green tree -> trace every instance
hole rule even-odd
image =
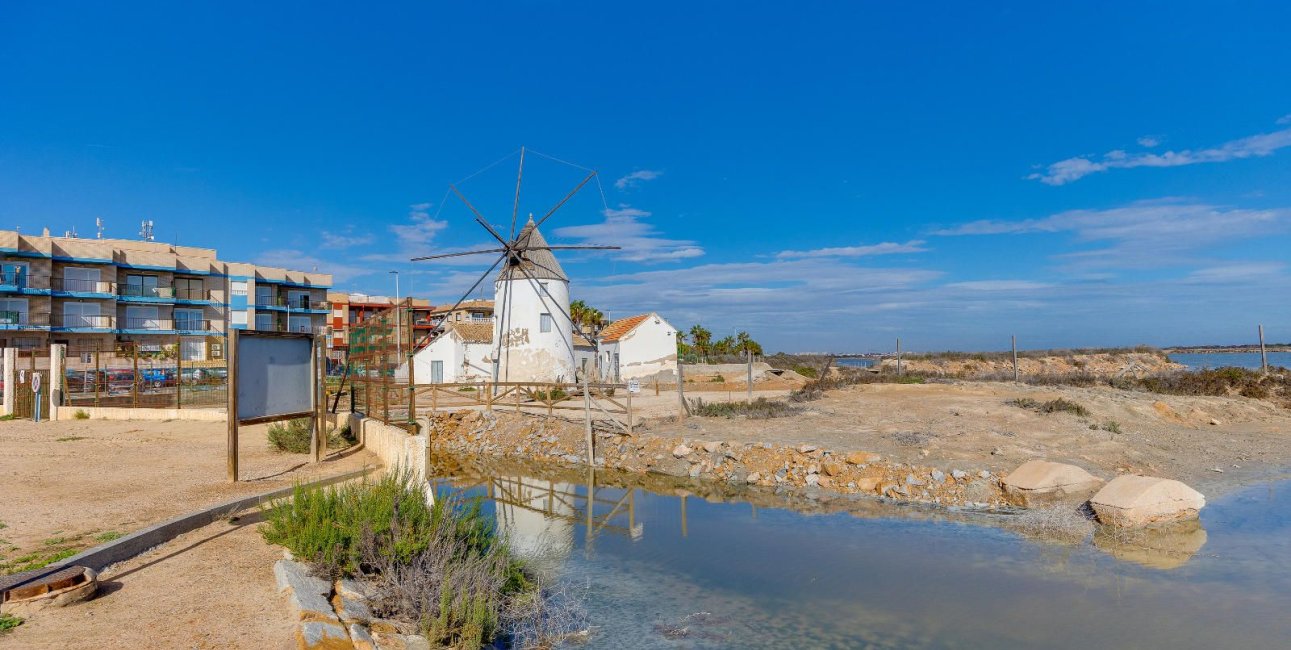
[[[762,346],[752,338],[748,332],[741,330],[735,336],[735,350],[742,353],[749,353],[760,357],[763,353]]]
[[[702,361],[706,363],[708,360],[708,356],[712,351],[712,333],[701,325],[697,324],[690,329],[689,333],[691,345],[694,349],[695,353],[699,355]]]
[[[570,316],[575,327],[584,333],[590,335],[595,335],[607,324],[607,320],[601,311],[588,305],[583,300],[575,300],[570,303]]]

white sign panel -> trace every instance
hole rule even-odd
[[[242,421],[305,413],[313,411],[314,389],[313,360],[313,341],[311,336],[290,336],[243,331],[237,335],[237,349],[235,353],[236,373],[237,419]]]
[[[38,374],[33,374],[31,384],[31,389],[33,393],[39,393],[40,388],[41,384],[41,375],[37,373]]]
[[[627,383],[628,391],[631,393],[639,393],[641,389],[640,385],[640,381],[637,379],[630,379]]]

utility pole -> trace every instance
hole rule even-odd
[[[896,350],[897,372],[898,376],[902,374],[902,369],[901,346],[900,339],[899,336],[896,340]]]
[[[388,272],[394,276],[396,292],[395,308],[396,322],[396,338],[397,352],[396,359],[402,359],[402,332],[401,327],[402,315],[400,312],[400,304],[399,271],[393,270]]]
[[[1262,371],[1266,375],[1268,372],[1268,368],[1266,351],[1263,328],[1262,324],[1258,324],[1258,329]]]

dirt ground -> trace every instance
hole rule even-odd
[[[1168,396],[1109,388],[1035,387],[1004,382],[953,382],[924,384],[872,384],[829,392],[823,399],[803,404],[807,411],[798,416],[762,420],[690,417],[681,424],[666,418],[677,411],[676,395],[638,398],[650,434],[739,443],[766,442],[778,445],[812,444],[840,452],[863,451],[881,454],[889,461],[1002,473],[1032,458],[1073,462],[1107,479],[1123,471],[1178,478],[1210,495],[1236,486],[1286,473],[1291,466],[1291,411],[1260,399]],[[1088,409],[1088,417],[1063,413],[1044,414],[1005,403],[1015,398],[1029,398],[1042,402],[1062,397]],[[728,394],[690,391],[687,396],[726,402]],[[779,397],[784,391],[766,391],[754,396]],[[731,398],[745,399],[742,392]]]
[[[284,595],[277,593],[272,567],[282,551],[263,542],[257,531],[258,516],[252,516],[231,524],[223,520],[191,532],[103,572],[100,596],[86,603],[64,608],[49,608],[27,617],[23,624],[0,637],[0,647],[38,649],[232,648],[286,649],[295,647],[291,612]]]
[[[0,423],[0,480],[5,485],[0,503],[0,564],[11,563],[34,554],[42,556],[96,546],[101,538],[128,533],[178,515],[240,496],[259,493],[301,481],[379,464],[367,451],[334,452],[319,467],[309,463],[307,455],[272,452],[266,442],[266,425],[243,427],[240,438],[241,483],[226,482],[226,426],[222,423],[178,421],[162,422],[81,420],[39,423],[17,420]]]

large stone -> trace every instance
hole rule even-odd
[[[688,446],[684,444],[679,444],[672,450],[672,454],[677,458],[682,458],[692,453],[692,449]]]
[[[279,560],[274,566],[274,570],[280,590],[289,590],[289,602],[298,619],[304,621],[336,621],[336,614],[328,598],[331,592],[331,586],[328,582],[309,575],[306,566],[290,560]]]
[[[723,443],[720,441],[707,441],[702,444],[705,451],[709,453],[713,453],[718,452],[721,448]]]
[[[1181,482],[1165,478],[1128,475],[1122,475],[1111,481],[1089,500],[1100,523],[1122,527],[1138,527],[1156,523],[1184,520],[1196,518],[1205,504],[1204,496]]]
[[[297,633],[298,647],[302,650],[335,650],[353,647],[346,629],[338,624],[331,622],[310,621],[299,624]]]
[[[355,650],[377,650],[377,643],[366,626],[355,623],[348,626],[349,636]]]
[[[372,613],[365,600],[346,596],[342,594],[338,594],[333,597],[332,601],[336,614],[342,622],[347,624],[354,623],[366,624],[373,618]]]
[[[849,463],[855,465],[867,464],[880,461],[882,456],[867,452],[853,452],[846,455],[845,460]]]
[[[1002,479],[1002,484],[1007,499],[1013,504],[1028,507],[1072,500],[1084,500],[1102,484],[1102,480],[1074,465],[1038,460],[1032,460],[1021,465]]]

